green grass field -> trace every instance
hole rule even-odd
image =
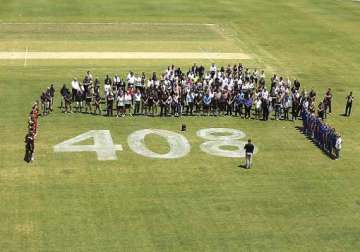
[[[0,0],[0,51],[72,51],[239,52],[251,55],[251,60],[241,60],[246,66],[265,69],[268,81],[273,73],[300,79],[306,90],[314,88],[320,97],[331,86],[334,94],[333,112],[327,121],[341,133],[344,141],[341,160],[335,162],[326,156],[296,129],[301,123],[274,121],[264,122],[221,117],[181,118],[150,118],[142,117],[119,119],[76,114],[66,115],[57,110],[45,119],[41,118],[39,134],[36,144],[36,161],[30,165],[23,162],[24,148],[23,141],[27,125],[27,114],[42,90],[54,82],[58,92],[63,82],[69,85],[73,76],[82,78],[88,69],[102,80],[105,74],[163,71],[168,65],[175,64],[186,69],[195,62],[209,66],[212,60],[29,60],[0,60],[0,140],[0,251],[360,251],[360,143],[358,101],[360,90],[360,3],[349,0],[335,1],[324,0],[264,1],[256,0],[224,1],[155,0],[113,1]],[[245,160],[210,156],[199,149],[204,140],[195,135],[199,129],[217,127],[240,129],[250,136],[260,151],[254,156],[254,169],[246,170],[237,167]],[[127,136],[136,130],[150,128],[165,129],[183,134],[190,142],[191,152],[181,159],[165,160],[146,158],[132,152],[127,144]],[[53,153],[53,146],[87,131],[110,129],[114,144],[122,144],[124,150],[117,152],[117,161],[97,161],[95,153]],[[169,149],[162,138],[150,136],[145,139],[148,147],[162,154]],[[346,96],[350,90],[354,92],[353,114],[350,118],[342,117]],[[217,65],[239,62],[225,60],[216,60]],[[187,123],[188,131],[180,133],[181,123]]]

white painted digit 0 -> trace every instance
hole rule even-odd
[[[140,155],[151,158],[168,159],[174,159],[183,157],[187,155],[190,151],[190,145],[186,138],[179,134],[170,131],[157,129],[144,129],[135,132],[129,135],[128,140],[128,144],[131,150]],[[155,134],[159,136],[164,137],[168,143],[170,147],[169,152],[165,154],[161,154],[154,152],[147,147],[144,140],[147,134]]]
[[[205,142],[200,145],[200,149],[204,152],[212,155],[224,157],[235,158],[240,158],[245,157],[245,153],[244,146],[246,143],[245,141],[241,141],[238,139],[242,139],[246,137],[246,135],[243,131],[227,128],[209,128],[207,129],[202,129],[197,132],[197,136],[204,139],[208,140],[210,141]],[[227,146],[236,148],[233,150],[223,149]]]
[[[96,152],[98,160],[117,160],[116,151],[121,151],[123,150],[121,145],[114,145],[111,135],[109,130],[91,130],[54,146],[54,152]],[[75,144],[89,139],[92,138],[94,143],[93,145],[75,145]]]
[[[206,129],[202,129],[198,131],[197,132],[197,136],[207,140],[212,140],[216,141],[221,140],[232,140],[241,139],[246,137],[245,133],[239,130],[228,128],[208,128]]]

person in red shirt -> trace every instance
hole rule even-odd
[[[36,102],[35,102],[32,107],[32,111],[34,122],[34,134],[36,137],[38,126],[38,122],[39,112],[38,107]]]

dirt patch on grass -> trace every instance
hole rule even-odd
[[[31,223],[26,223],[22,224],[16,224],[15,227],[16,232],[22,234],[27,235],[31,234],[34,230],[34,225]]]

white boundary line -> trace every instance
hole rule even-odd
[[[31,59],[35,60],[64,59],[197,59],[228,60],[232,60],[251,59],[250,55],[243,53],[232,53],[210,52],[32,52],[27,49],[26,52],[0,52],[0,60],[17,60],[21,59],[26,61]]]
[[[24,67],[28,66],[27,65],[28,49],[28,47],[26,47],[25,55],[24,60]]]

